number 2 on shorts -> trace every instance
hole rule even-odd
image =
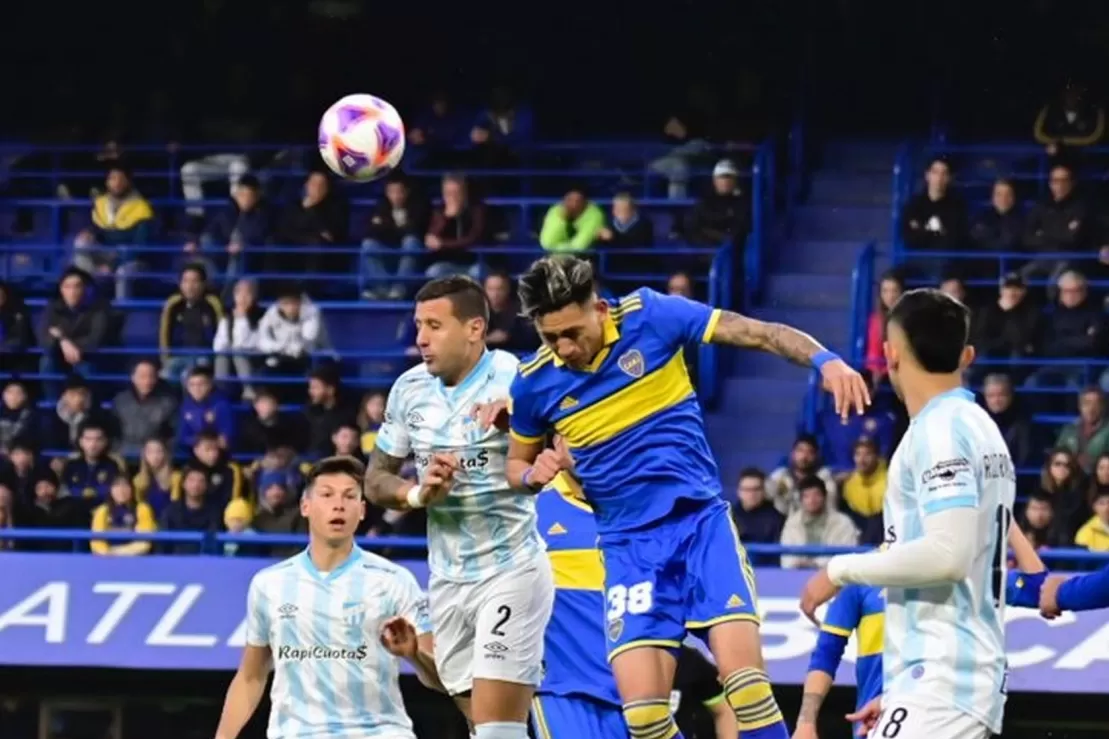
[[[649,581],[644,581],[630,586],[616,585],[608,589],[607,598],[608,607],[607,619],[611,621],[621,618],[626,614],[637,615],[646,613],[650,611],[653,603],[653,584]]]
[[[495,636],[502,637],[506,635],[502,628],[507,623],[511,616],[511,608],[506,605],[502,605],[497,609],[497,613],[500,618],[499,619],[492,628],[490,633]]]

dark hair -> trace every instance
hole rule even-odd
[[[333,388],[338,388],[341,382],[339,367],[334,362],[323,362],[312,369],[308,375],[308,379],[321,382]]]
[[[482,286],[472,278],[462,275],[455,275],[432,280],[420,288],[415,297],[415,302],[419,303],[444,298],[451,302],[453,315],[463,321],[481,317],[488,325],[489,317],[489,305]]]
[[[208,275],[206,268],[200,262],[192,262],[185,265],[180,271],[179,278],[184,276],[186,273],[193,272],[197,274],[201,281],[207,281]]]
[[[193,445],[194,447],[202,442],[210,442],[219,444],[220,436],[218,433],[212,430],[202,430],[195,437]]]
[[[239,178],[237,186],[241,188],[248,188],[256,190],[261,190],[261,185],[260,181],[256,175],[250,173],[246,173]]]
[[[130,367],[130,372],[133,373],[140,365],[148,365],[157,373],[160,369],[160,362],[157,358],[148,356],[142,356],[132,360]]]
[[[361,488],[366,468],[364,464],[353,456],[337,455],[324,458],[315,463],[306,475],[304,482],[304,490],[311,490],[315,482],[320,476],[340,474],[352,477]]]
[[[947,156],[943,155],[934,155],[928,159],[928,167],[925,169],[929,169],[936,164],[941,164],[947,168],[949,172],[953,172],[953,167],[951,162]]]
[[[864,435],[855,440],[853,446],[853,450],[856,450],[860,447],[865,447],[877,453],[880,451],[876,440],[872,436]]]
[[[819,489],[822,494],[826,496],[827,494],[827,488],[825,482],[819,477],[810,475],[803,478],[797,483],[797,489],[799,493],[810,489]]]
[[[808,433],[802,433],[797,436],[792,446],[795,447],[801,444],[806,444],[811,446],[815,449],[819,451],[820,447],[819,441],[815,435]]]
[[[889,312],[888,322],[899,326],[903,332],[911,352],[924,371],[931,374],[955,373],[959,368],[962,355],[969,336],[970,314],[966,305],[936,289],[920,288],[905,292]]]
[[[288,299],[303,300],[303,291],[300,286],[294,282],[287,281],[280,284],[276,292],[276,300]]]
[[[103,423],[95,419],[89,419],[79,423],[77,437],[79,440],[87,431],[97,431],[107,436],[107,428]]]
[[[206,377],[211,380],[214,379],[214,373],[211,367],[207,366],[208,365],[197,364],[190,369],[188,373],[189,378],[201,376]]]
[[[596,290],[596,282],[592,266],[589,261],[572,255],[555,255],[542,258],[533,263],[518,280],[518,295],[523,317],[532,320],[559,310],[573,304],[583,304],[592,298]]]
[[[766,474],[760,469],[756,467],[746,467],[740,472],[739,479],[741,480],[748,478],[756,478],[761,482],[765,482]]]

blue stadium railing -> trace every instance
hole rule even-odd
[[[757,303],[763,284],[765,255],[770,245],[770,239],[779,219],[776,202],[777,173],[773,146],[766,142],[757,149],[752,167],[751,180],[751,229],[743,246],[744,308],[749,309]]]
[[[306,546],[308,539],[307,535],[283,534],[194,532],[189,531],[129,532],[114,531],[96,532],[89,530],[0,528],[0,541],[71,542],[75,551],[80,551],[83,544],[95,540],[116,543],[135,541],[147,541],[157,544],[198,546],[200,553],[219,554],[221,545],[228,544],[267,546]],[[787,554],[813,557],[872,551],[872,547],[790,546],[775,544],[745,543],[744,547],[748,554],[773,556]],[[1094,552],[1078,548],[1043,549],[1039,553],[1044,562],[1109,563],[1109,552]],[[368,549],[417,550],[426,550],[427,540],[423,537],[397,536],[359,538],[358,543]]]

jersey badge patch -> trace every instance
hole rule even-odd
[[[625,374],[637,379],[643,376],[645,369],[645,361],[641,352],[636,349],[632,349],[621,355],[618,360],[618,365]]]

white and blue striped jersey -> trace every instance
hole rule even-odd
[[[482,430],[472,415],[475,404],[506,399],[519,362],[513,354],[497,350],[487,351],[468,376],[455,387],[448,387],[428,372],[424,363],[400,375],[389,393],[384,420],[376,438],[376,447],[389,456],[404,458],[413,453],[421,481],[433,452],[453,452],[461,462],[448,498],[428,508],[429,569],[436,577],[455,582],[479,582],[501,572],[533,562],[544,547],[536,528],[535,496],[510,489],[505,473],[508,436],[494,428]]]
[[[403,615],[421,635],[431,630],[426,598],[411,571],[355,546],[349,558],[331,573],[318,572],[306,551],[260,571],[253,578],[248,591],[246,644],[270,647],[275,674],[271,691],[272,706],[267,733],[268,739],[413,739],[412,724],[406,712],[399,687],[398,660],[380,644],[381,628],[388,619]]]
[[[1005,440],[990,417],[965,389],[951,390],[933,398],[913,420],[891,461],[884,513],[887,543],[892,547],[924,536],[924,520],[931,515],[955,508],[975,509],[978,522],[974,559],[966,579],[958,583],[926,588],[888,588],[885,620],[884,683],[887,696],[953,707],[983,723],[996,733],[1000,733],[1005,699],[1006,661],[1004,638],[1004,613],[1008,530],[1015,498],[1015,472]]]

